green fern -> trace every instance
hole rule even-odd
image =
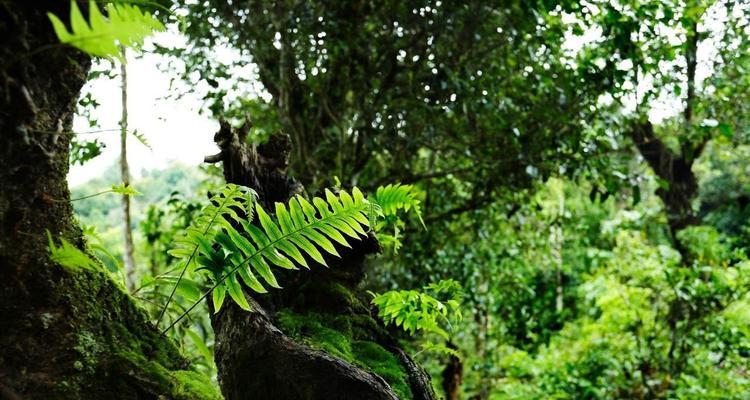
[[[91,55],[109,58],[120,57],[120,51],[119,46],[129,47],[141,44],[145,38],[155,31],[164,31],[164,26],[149,13],[141,11],[136,5],[121,3],[110,3],[106,4],[107,14],[106,19],[101,13],[98,6],[93,0],[89,2],[89,22],[84,18],[75,0],[71,0],[70,20],[71,30],[70,32],[60,18],[51,13],[47,13],[58,39]]]
[[[259,203],[255,205],[259,227],[241,219],[242,231],[228,228],[214,237],[221,247],[200,246],[197,258],[201,270],[207,270],[214,282],[213,299],[215,310],[220,309],[227,294],[243,309],[250,309],[241,288],[240,281],[255,292],[266,293],[266,286],[281,288],[270,266],[296,270],[300,266],[309,268],[307,257],[322,265],[326,265],[323,253],[339,256],[334,243],[349,247],[348,239],[360,240],[366,233],[364,228],[369,226],[367,215],[370,206],[360,191],[354,187],[351,195],[342,190],[338,196],[326,189],[325,199],[317,197],[310,203],[299,195],[291,199],[288,206],[280,203],[275,204],[275,219],[271,218]]]
[[[93,260],[84,252],[73,245],[64,238],[59,238],[60,244],[59,246],[56,245],[51,234],[48,230],[47,234],[49,242],[49,251],[51,260],[63,266],[72,270],[77,270],[81,269],[94,270],[98,268],[98,264]]]
[[[450,319],[460,320],[462,316],[460,312],[461,287],[455,280],[444,280],[435,284],[431,284],[424,287],[422,292],[414,290],[395,290],[376,295],[371,302],[378,307],[380,317],[386,324],[393,323],[412,335],[419,331],[437,334],[447,340],[449,336],[448,331],[441,326],[441,322],[446,323],[450,330]],[[429,344],[435,349],[440,346]]]
[[[204,271],[212,283],[210,288],[163,332],[167,331],[210,295],[216,311],[220,310],[227,296],[245,310],[252,309],[243,292],[243,285],[258,293],[267,293],[267,287],[281,288],[271,267],[287,269],[310,268],[310,261],[326,266],[324,254],[339,256],[335,244],[350,247],[350,240],[361,240],[374,223],[401,210],[413,210],[419,215],[419,203],[411,186],[390,185],[378,191],[371,201],[367,200],[358,188],[353,188],[351,194],[341,189],[337,195],[326,189],[324,198],[316,197],[309,201],[299,195],[292,198],[287,205],[276,203],[274,207],[275,219],[251,196],[241,195],[239,186],[228,185],[219,195],[213,197],[211,203],[177,242],[178,247],[170,251],[170,255],[187,260],[183,272],[195,262],[195,271]],[[256,215],[258,224],[251,223]]]
[[[370,213],[371,224],[380,243],[386,248],[392,248],[396,255],[402,246],[400,234],[405,225],[405,223],[399,214],[402,210],[405,213],[412,212],[418,219],[424,228],[426,229],[425,223],[422,219],[418,189],[411,185],[389,184],[390,185],[380,187],[376,190],[375,195],[370,197],[369,200],[372,205]],[[385,233],[386,229],[392,233]]]
[[[426,342],[421,345],[422,350],[420,352],[428,351],[435,352],[457,357],[458,358],[462,358],[462,354],[455,349],[449,347],[444,344],[440,344],[431,342]]]
[[[422,218],[420,204],[420,200],[418,200],[419,192],[413,185],[404,185],[396,183],[378,187],[374,196],[370,197],[371,202],[377,205],[376,211],[380,216],[385,217],[397,216],[399,211],[402,210],[406,212],[413,211],[416,216],[425,229],[426,226]]]
[[[125,196],[139,196],[143,194],[128,184],[122,183],[119,185],[112,184],[110,192],[116,193]]]

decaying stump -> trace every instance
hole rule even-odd
[[[376,238],[371,236],[352,244],[352,248],[337,248],[342,258],[326,257],[330,269],[310,261],[311,270],[280,271],[280,283],[285,288],[263,295],[246,296],[253,308],[252,312],[243,311],[232,302],[227,302],[219,313],[213,314],[212,323],[216,336],[215,358],[223,394],[228,400],[247,399],[434,399],[435,395],[426,373],[405,354],[372,315],[366,297],[356,288],[364,276],[363,265],[366,256],[380,251]],[[304,192],[303,186],[285,173],[291,146],[289,136],[281,134],[273,135],[266,143],[254,149],[246,144],[247,130],[235,130],[223,121],[214,138],[221,152],[205,158],[207,162],[223,162],[225,181],[250,187],[256,191],[264,208],[272,211],[274,202],[284,202],[294,195]]]

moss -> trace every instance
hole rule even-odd
[[[125,397],[148,397],[155,394],[172,399],[222,399],[218,389],[211,381],[210,377],[184,368],[188,364],[175,345],[148,322],[146,314],[122,288],[115,284],[106,272],[96,271],[83,271],[65,275],[70,290],[63,293],[60,300],[68,304],[77,317],[72,323],[80,328],[73,329],[75,334],[68,337],[75,357],[71,362],[71,369],[81,372],[57,384],[57,392],[64,398],[110,398],[113,392]]]
[[[326,352],[334,356],[359,366],[382,377],[389,384],[400,399],[411,399],[412,395],[405,368],[396,356],[377,343],[370,340],[377,324],[374,319],[364,315],[347,316],[316,313],[298,314],[294,313],[289,310],[283,310],[277,314],[278,324],[285,333],[296,340],[309,346]]]
[[[339,283],[335,282],[331,282],[328,287],[327,294],[334,297],[338,298],[342,302],[348,305],[353,306],[357,305],[359,302],[357,298],[352,291],[343,285]]]
[[[411,389],[409,385],[405,369],[397,357],[375,342],[367,341],[356,341],[352,347],[355,359],[369,370],[379,375],[389,383],[400,399],[407,399],[412,397]]]
[[[173,383],[173,395],[175,398],[196,399],[216,399],[218,400],[223,398],[216,387],[206,376],[194,371],[174,371],[170,373]]]
[[[113,368],[126,371],[142,384],[151,387],[152,391],[166,388],[170,391],[164,394],[174,400],[191,400],[195,399],[218,400],[223,398],[218,389],[211,381],[209,377],[195,371],[185,370],[169,370],[156,361],[148,360],[142,355],[135,352],[121,352],[116,355],[120,362]]]
[[[78,333],[77,343],[74,349],[80,354],[81,359],[74,362],[74,369],[81,371],[86,370],[91,371],[95,368],[98,361],[99,355],[102,351],[102,346],[95,338],[93,334],[90,331],[84,330]]]

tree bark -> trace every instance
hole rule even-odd
[[[450,355],[447,364],[442,373],[442,377],[443,379],[442,384],[445,395],[445,400],[456,400],[460,399],[460,391],[463,375],[463,364],[462,359],[454,355]],[[458,350],[458,348],[451,340],[446,343],[447,347],[454,350]]]
[[[394,399],[398,398],[431,399],[435,398],[428,375],[399,348],[397,343],[373,319],[366,301],[356,287],[364,276],[363,263],[366,255],[379,251],[379,246],[373,236],[352,244],[352,249],[339,248],[341,259],[326,258],[330,270],[311,262],[311,270],[281,271],[283,289],[264,295],[247,296],[253,308],[252,312],[243,311],[231,301],[211,317],[216,337],[215,357],[221,387],[226,400],[252,399],[258,396],[268,399]],[[284,173],[292,147],[290,136],[278,134],[256,149],[246,145],[247,128],[235,131],[224,121],[214,139],[222,151],[218,155],[206,157],[207,162],[223,162],[226,182],[252,187],[259,195],[259,202],[272,211],[274,202],[284,202],[294,195],[303,192],[302,185]],[[303,319],[312,312],[314,324],[331,320],[343,322],[342,331],[357,331],[342,346],[356,354],[361,347],[370,347],[384,350],[383,358],[394,360],[403,378],[404,385],[397,387],[393,376],[380,376],[368,367],[362,359],[355,357],[349,359],[320,349],[305,336],[306,329],[328,329],[324,327],[302,327],[302,337],[294,337],[290,330],[286,331],[280,317]]]
[[[47,231],[56,241],[63,237],[80,249],[85,249],[81,231],[74,221],[66,179],[72,119],[80,89],[85,81],[90,64],[88,57],[58,43],[45,13],[49,11],[69,21],[69,2],[51,1],[0,2],[0,188],[0,272],[3,284],[0,296],[0,398],[57,399],[104,399],[207,398],[195,390],[199,386],[209,393],[196,373],[183,370],[187,365],[173,344],[162,336],[146,319],[145,313],[112,281],[104,270],[69,269],[51,261],[48,252]]]
[[[698,223],[698,219],[691,205],[698,191],[697,179],[692,170],[693,161],[699,155],[703,145],[695,145],[689,155],[684,150],[682,154],[676,154],[669,148],[655,135],[653,125],[648,121],[635,124],[630,135],[640,153],[655,173],[664,183],[656,192],[664,204],[670,230],[672,234],[688,226]]]

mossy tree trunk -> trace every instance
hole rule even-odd
[[[328,269],[310,260],[311,270],[282,271],[280,281],[284,288],[265,295],[248,296],[253,312],[243,311],[232,302],[226,302],[222,310],[211,317],[216,336],[215,358],[218,368],[220,385],[225,398],[230,400],[262,398],[271,399],[435,399],[428,375],[399,347],[397,342],[374,319],[365,296],[356,288],[364,276],[363,265],[365,256],[379,251],[377,240],[372,236],[352,244],[352,249],[338,248],[341,258],[327,258]],[[227,182],[255,188],[265,209],[272,210],[274,202],[285,202],[292,196],[303,191],[302,185],[284,173],[292,147],[290,136],[278,133],[256,149],[245,145],[248,126],[238,132],[224,122],[214,139],[221,149],[221,153],[205,158],[209,163],[222,161]]]
[[[81,231],[74,221],[66,179],[72,119],[80,89],[85,81],[90,64],[88,57],[58,43],[46,15],[49,10],[68,21],[69,2],[51,1],[0,2],[0,188],[0,272],[2,279],[0,305],[0,397],[12,399],[98,399],[213,398],[217,397],[205,378],[185,369],[187,364],[172,343],[162,337],[128,295],[102,270],[69,269],[52,262],[49,257],[47,231],[55,238],[63,238],[84,250]]]

